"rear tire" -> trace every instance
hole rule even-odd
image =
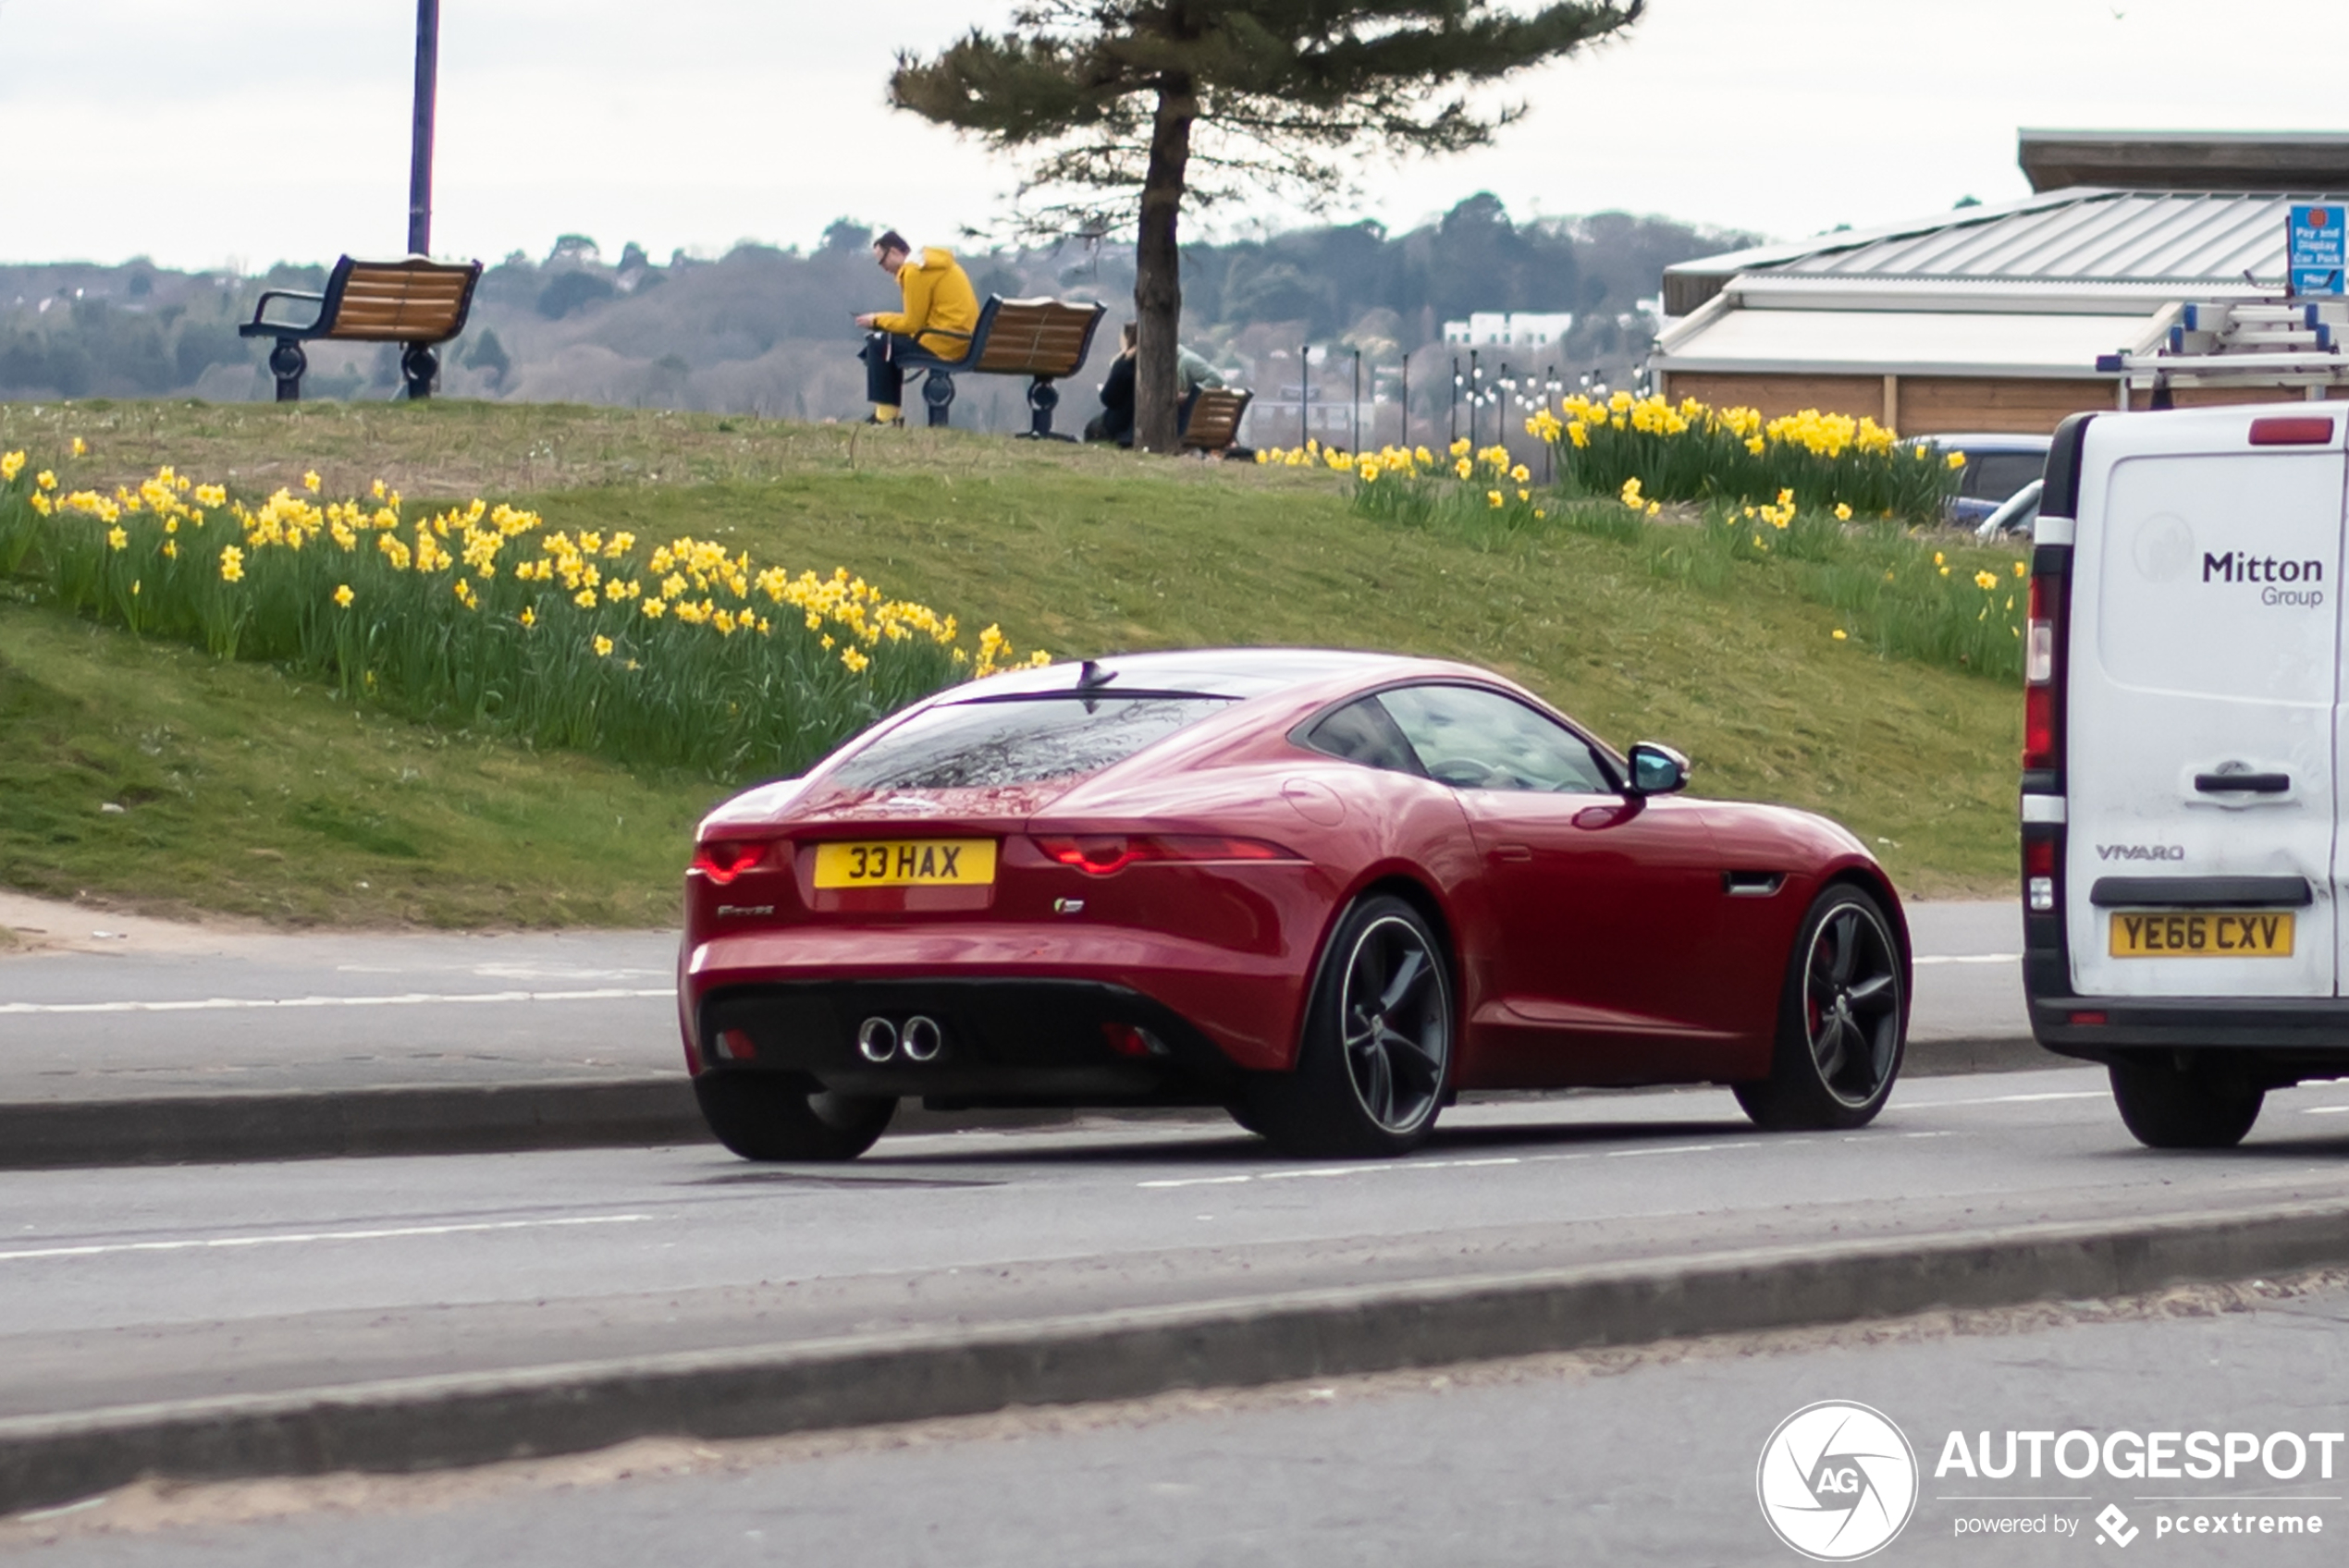
[[[1442,945],[1418,911],[1399,898],[1378,896],[1360,900],[1342,917],[1324,951],[1293,1072],[1258,1074],[1236,1120],[1260,1133],[1286,1155],[1302,1158],[1371,1158],[1400,1156],[1426,1141],[1448,1089],[1454,1030],[1449,969]]]
[[[1852,1130],[1872,1121],[1888,1097],[1904,1057],[1907,1002],[1900,948],[1877,900],[1860,888],[1839,883],[1820,893],[1802,922],[1788,962],[1770,1074],[1763,1080],[1732,1085],[1740,1105],[1758,1126],[1770,1131]]]
[[[853,1159],[869,1148],[887,1127],[897,1106],[895,1097],[847,1096],[822,1090],[814,1079],[796,1073],[721,1071],[705,1072],[693,1081],[700,1109],[714,1136],[729,1150],[745,1159],[763,1161],[834,1162]]]
[[[2244,1079],[2190,1060],[2183,1063],[2168,1056],[2113,1061],[2108,1066],[2114,1099],[2124,1124],[2140,1144],[2158,1149],[2214,1149],[2236,1146],[2249,1132],[2262,1109],[2265,1090]]]

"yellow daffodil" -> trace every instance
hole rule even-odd
[[[1837,629],[1831,631],[1832,639],[1839,642],[1847,641],[1847,632],[1841,629]]]
[[[129,542],[128,535],[125,530],[117,526],[109,530],[106,535],[106,542],[111,549],[120,551],[126,549]]]
[[[71,439],[70,447],[70,456],[80,458],[87,455],[89,448],[83,438],[78,435]]]
[[[0,454],[0,483],[14,483],[26,462],[27,455],[23,450]]]
[[[614,648],[614,643],[609,637],[599,634],[593,639],[592,646],[596,657],[609,657]]]
[[[1853,514],[1849,503],[1839,502],[1835,508],[1835,515],[1839,521],[1848,522]]]
[[[322,483],[320,475],[314,471],[308,471],[303,474],[301,482],[304,489],[313,494],[318,493]]]
[[[346,583],[338,586],[333,595],[334,602],[340,607],[347,608],[353,603],[356,595],[351,586]]]

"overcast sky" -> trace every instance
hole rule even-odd
[[[1519,215],[1629,210],[1793,237],[2027,193],[2014,159],[2016,127],[2299,129],[2349,127],[2337,79],[2349,37],[2349,0],[2269,0],[2229,7],[2195,0],[1654,0],[1625,41],[1519,80],[1511,92],[1533,111],[1484,152],[1370,171],[1366,198],[1334,215],[1408,227],[1478,189],[1494,190]],[[444,0],[435,251],[495,259],[517,249],[542,256],[559,233],[585,232],[615,257],[622,241],[717,253],[742,238],[804,246],[843,214],[941,241],[998,218],[1013,171],[972,145],[883,105],[883,85],[896,49],[931,50],[971,25],[1001,22],[1006,0]],[[396,253],[404,244],[415,0],[0,0],[0,261],[119,260],[142,253],[180,267]]]

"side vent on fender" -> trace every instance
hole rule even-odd
[[[1723,873],[1725,889],[1730,897],[1765,898],[1775,895],[1784,884],[1787,875],[1781,872],[1732,870]]]

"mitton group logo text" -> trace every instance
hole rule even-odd
[[[2294,1544],[2326,1534],[2328,1506],[2343,1501],[2336,1477],[2349,1433],[2336,1432],[2016,1428],[1948,1432],[1928,1476],[1902,1429],[1880,1410],[1849,1401],[1822,1401],[1794,1412],[1768,1435],[1757,1466],[1756,1488],[1763,1517],[1783,1544],[1814,1562],[1848,1562],[1878,1553],[1902,1536],[1925,1502],[1929,1528],[1963,1539],[2004,1540],[2030,1537],[2121,1549],[2189,1537],[2221,1550],[2246,1537]]]

